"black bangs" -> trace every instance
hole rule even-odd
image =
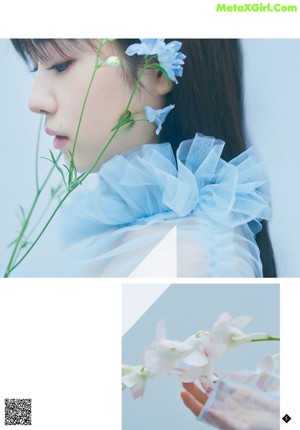
[[[35,62],[40,61],[49,61],[54,51],[66,58],[68,57],[68,51],[72,48],[83,49],[83,41],[87,42],[92,48],[92,40],[66,39],[11,39],[12,44],[17,52],[27,64],[31,61]]]

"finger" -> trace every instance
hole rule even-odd
[[[206,402],[208,398],[206,394],[202,392],[198,386],[194,383],[182,383],[183,387],[199,402],[204,405]]]
[[[199,416],[200,413],[203,407],[203,405],[194,398],[189,392],[185,391],[183,392],[181,392],[181,397],[186,407],[191,410],[191,411],[195,416]]]

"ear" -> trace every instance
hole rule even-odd
[[[157,72],[156,83],[156,87],[157,95],[162,96],[163,96],[171,92],[173,89],[174,84],[173,81],[169,80],[169,84],[163,73],[160,71]]]

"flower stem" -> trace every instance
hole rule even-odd
[[[32,244],[26,252],[22,257],[14,266],[10,268],[10,272],[9,273],[11,272],[19,266],[19,265],[26,257],[27,256],[43,234],[59,209],[63,203],[67,198],[72,191],[77,187],[75,186],[75,188],[74,188],[66,193],[66,194],[59,203],[49,218],[39,234],[36,238]],[[4,276],[7,277],[9,276]]]
[[[275,337],[269,336],[265,338],[259,338],[251,339],[250,342],[254,342],[267,341],[280,341],[280,338],[279,337]]]
[[[140,84],[142,76],[145,70],[151,67],[148,57],[145,57],[145,63],[139,73],[132,92],[126,107],[116,126],[112,129],[113,133],[107,142],[104,146],[96,160],[88,171],[77,177],[77,171],[74,160],[74,156],[80,129],[88,97],[97,71],[102,65],[97,61],[103,45],[110,40],[105,38],[98,47],[94,69],[85,96],[80,115],[76,130],[73,147],[70,153],[70,162],[67,189],[67,192],[56,207],[36,238],[31,245],[23,255],[16,263],[16,261],[19,256],[21,247],[21,242],[40,196],[55,168],[58,168],[57,162],[62,154],[61,152],[56,160],[53,159],[53,165],[41,187],[39,187],[38,168],[38,161],[39,145],[42,120],[40,123],[37,146],[36,150],[35,165],[36,176],[35,180],[36,184],[36,194],[28,214],[23,224],[17,239],[5,272],[4,277],[9,277],[10,273],[24,260],[39,240],[59,209],[67,198],[86,178],[97,166],[103,154],[116,136],[120,128],[128,124],[129,126],[136,121],[145,121],[142,119],[133,120],[129,108],[136,92]],[[33,232],[37,224],[40,224],[41,216],[34,228],[30,232],[30,236]]]
[[[276,337],[273,337],[264,332],[259,332],[255,333],[251,333],[246,335],[238,336],[233,336],[232,339],[233,342],[250,342],[269,341],[280,341],[280,338]]]
[[[120,120],[113,129],[114,129],[114,132],[101,151],[99,155],[94,163],[90,169],[79,178],[81,182],[91,173],[92,173],[95,168],[99,162],[103,154],[117,134],[119,130]],[[148,63],[146,59],[146,62],[142,68],[139,74],[133,90],[123,114],[127,112],[128,112],[130,106],[134,96],[139,86],[142,76],[144,72],[148,66]],[[134,121],[146,121],[143,119],[138,119]],[[140,110],[139,112],[143,111],[144,110]],[[122,119],[123,115],[121,115]],[[126,122],[125,124],[122,125],[126,125]]]
[[[97,71],[98,70],[95,65],[90,81],[87,92],[86,93],[81,111],[79,121],[77,127],[75,136],[74,143],[71,153],[70,164],[69,173],[68,184],[69,188],[70,186],[73,181],[73,174],[75,169],[74,156],[75,151],[79,133],[80,128],[85,108],[90,91]]]
[[[17,266],[14,263],[15,257],[18,251],[19,246],[22,239],[28,226],[30,220],[37,203],[42,192],[50,178],[55,168],[54,164],[50,170],[43,183],[41,187],[37,189],[36,194],[30,209],[19,234],[14,247],[9,261],[7,267],[5,271],[4,278],[7,278],[14,269]],[[57,157],[56,161],[58,161],[61,156],[61,152]],[[30,249],[32,248],[31,246]],[[26,254],[27,255],[28,251]]]
[[[41,133],[42,128],[42,124],[43,116],[41,116],[39,124],[38,134],[37,139],[36,149],[35,160],[35,175],[36,189],[38,192],[39,188],[39,169],[38,165],[39,153],[39,148]]]
[[[140,71],[138,75],[138,77],[136,81],[131,95],[127,105],[125,109],[125,111],[126,113],[129,109],[130,105],[137,90],[140,84],[141,79],[144,72],[148,67],[149,66],[147,58],[146,61],[144,65]]]
[[[101,158],[103,154],[106,150],[107,148],[115,137],[119,129],[117,128],[114,132],[110,139],[108,141],[103,148],[100,153],[96,160],[90,169],[79,178],[81,182],[94,170]]]
[[[37,228],[48,211],[54,199],[58,197],[58,196],[54,195],[56,196],[51,197],[49,201],[42,212],[35,224],[29,232],[27,237],[30,238],[31,236]]]

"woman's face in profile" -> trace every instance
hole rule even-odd
[[[64,49],[64,55],[59,53],[50,45],[47,49],[50,57],[47,61],[34,63],[35,79],[29,102],[29,107],[33,112],[45,114],[45,131],[53,137],[53,144],[54,148],[63,152],[68,160],[68,153],[73,147],[77,128],[82,108],[96,61],[96,51],[83,40],[84,47],[69,46],[68,50]],[[123,67],[103,66],[97,72],[88,97],[78,136],[74,158],[77,171],[85,171],[91,168],[111,135],[111,130],[117,123],[120,116],[127,105],[132,89],[124,75]],[[152,124],[143,121],[136,124],[132,131],[115,140],[105,152],[99,164],[117,154],[151,140],[156,141],[155,129]],[[160,108],[159,98],[144,91],[139,91],[134,99],[130,111],[138,110],[148,104]],[[124,65],[124,57],[117,53],[114,45],[110,42],[102,48],[101,58],[117,54]],[[151,73],[146,73],[145,78],[151,86]],[[144,118],[142,113],[139,118]]]

